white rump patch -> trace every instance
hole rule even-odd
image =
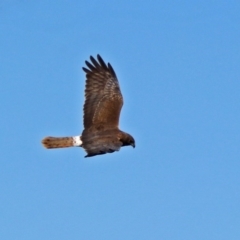
[[[81,136],[77,136],[73,137],[73,146],[77,147],[81,146],[80,147],[82,146]]]

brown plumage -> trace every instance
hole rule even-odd
[[[47,137],[42,140],[42,144],[47,148],[58,148],[76,146],[82,146],[88,154],[84,157],[89,157],[102,154],[109,153],[120,150],[121,147],[130,145],[135,147],[135,140],[131,135],[118,129],[120,113],[123,103],[123,99],[117,77],[112,67],[108,62],[107,66],[99,54],[97,56],[97,60],[90,56],[91,63],[87,61],[85,61],[88,68],[83,67],[83,69],[86,74],[85,103],[84,104],[84,129],[81,136],[59,138]]]
[[[42,145],[43,143],[44,147],[49,149],[52,148],[63,148],[75,146],[73,145],[75,144],[74,137],[47,137],[42,140]]]

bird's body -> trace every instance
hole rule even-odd
[[[86,74],[85,102],[84,105],[84,129],[81,136],[57,138],[53,137],[47,137],[42,140],[43,145],[47,148],[59,148],[76,146],[83,147],[88,154],[84,157],[89,157],[102,154],[109,153],[120,150],[121,147],[131,145],[135,148],[135,141],[131,135],[118,129],[120,113],[123,103],[123,99],[115,72],[110,64],[106,65],[99,54],[96,61],[91,55],[90,59],[92,63],[85,62],[88,68],[83,68]]]

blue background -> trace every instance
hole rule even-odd
[[[69,1],[65,0],[53,1],[1,0],[0,5],[0,65],[1,97],[0,138],[1,144],[0,167],[0,239],[14,240],[90,239],[125,239],[240,240],[240,121],[240,1],[189,1],[95,1]],[[106,62],[110,62],[117,73],[125,103],[122,110],[120,128],[134,136],[137,148],[126,147],[116,153],[84,159],[85,152],[80,148],[45,150],[40,143],[44,136],[73,136],[81,134],[84,97],[85,76],[81,68],[90,55],[100,54]]]

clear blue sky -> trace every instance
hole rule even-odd
[[[69,1],[65,0],[53,1],[1,0],[0,5],[0,51],[1,109],[0,126],[1,130],[0,183],[0,238],[5,240],[75,240],[122,239],[212,240],[240,240],[240,22],[240,1],[121,1],[93,0]],[[120,127],[133,135],[136,140],[136,148],[127,147],[116,153],[84,159],[85,152],[80,148],[45,150],[40,143],[42,138],[49,135],[60,136],[79,135],[82,130],[85,76],[81,68],[90,55],[100,54],[106,61],[111,63],[117,74],[125,102],[122,110]]]

